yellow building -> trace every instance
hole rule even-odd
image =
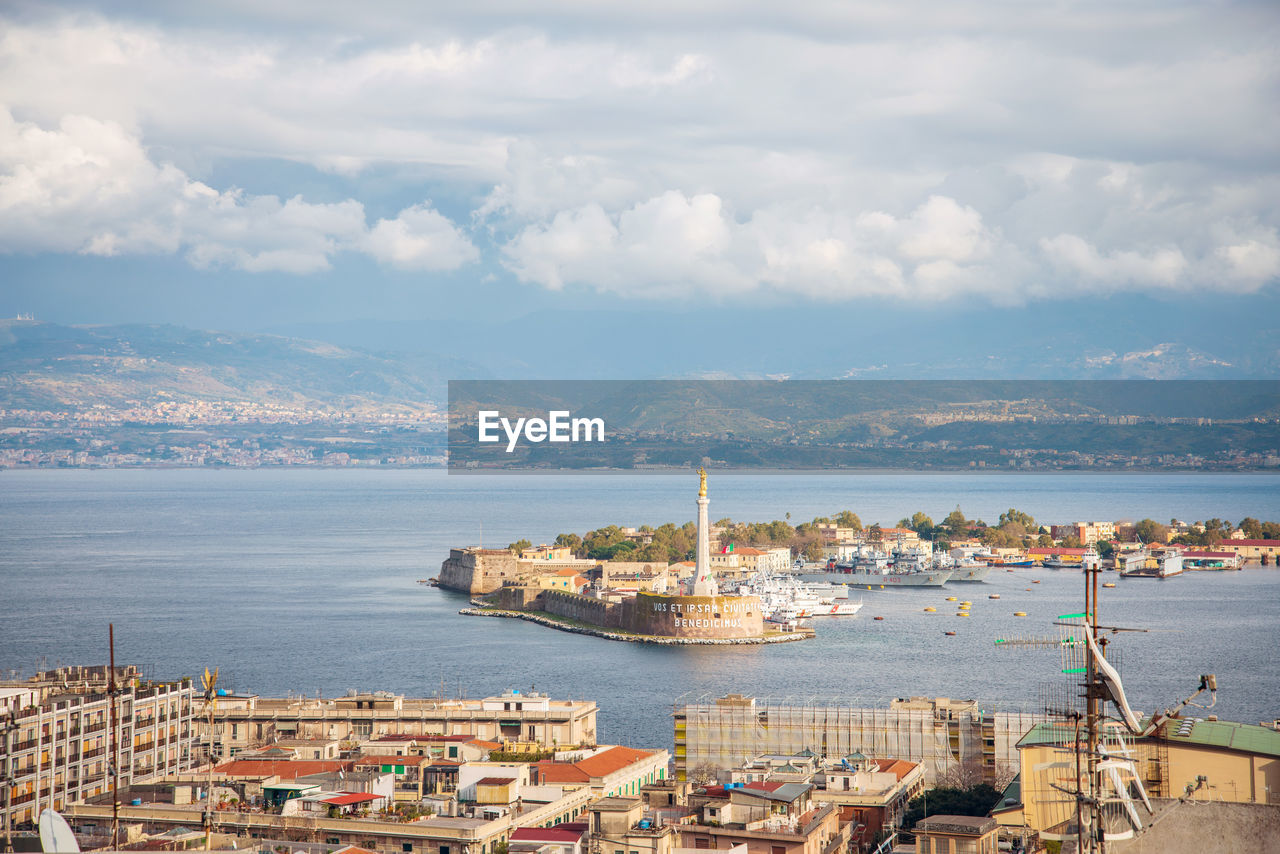
[[[1188,796],[1195,800],[1237,803],[1280,804],[1280,733],[1266,727],[1207,719],[1173,718],[1150,737],[1134,739],[1130,745],[1138,776],[1151,798],[1174,798]],[[1024,826],[1041,833],[1074,818],[1075,801],[1060,789],[1074,787],[1074,729],[1069,725],[1048,723],[1037,725],[1018,742],[1020,766],[1018,786],[1012,788],[1016,803],[1003,806],[993,813],[1001,825]]]

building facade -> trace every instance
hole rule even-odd
[[[213,755],[226,759],[245,749],[287,738],[333,738],[354,741],[389,735],[465,735],[497,742],[533,742],[545,748],[595,744],[597,706],[592,701],[557,701],[538,693],[513,691],[499,696],[474,700],[452,699],[413,699],[387,692],[353,693],[341,698],[266,698],[239,695],[220,698],[216,709],[212,739]],[[207,723],[201,722],[201,741],[210,743]]]
[[[867,755],[895,757],[923,765],[927,781],[958,768],[980,768],[983,778],[993,781],[1018,765],[1017,741],[1033,726],[1048,719],[1044,715],[1030,712],[986,710],[973,700],[956,701],[945,698],[914,698],[893,700],[887,708],[788,703],[730,694],[719,699],[678,705],[674,711],[676,776],[683,781],[695,774],[731,769],[761,754],[794,754],[807,749],[820,757],[836,758],[859,752]]]
[[[60,810],[74,802],[110,791],[112,782],[109,770],[113,757],[108,667],[65,667],[39,673],[27,680],[0,682],[0,731],[5,731],[0,747],[0,771],[6,779],[7,798],[0,805],[12,827],[32,826],[43,809]],[[136,666],[116,667],[116,754],[120,789],[142,779],[190,769],[203,759],[196,745],[194,717],[198,712],[192,679],[164,682],[145,680]]]

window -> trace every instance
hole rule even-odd
[[[335,845],[341,844],[341,839],[338,837],[326,837],[326,844]]]
[[[405,852],[405,854],[410,854],[413,850],[413,842],[406,842],[402,844],[402,852]]]
[[[776,845],[771,847],[771,854],[785,854],[785,847]]]
[[[450,854],[450,845],[439,845],[439,854]]]

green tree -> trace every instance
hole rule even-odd
[[[524,551],[532,547],[532,543],[526,539],[521,539],[513,543],[509,544],[507,548],[514,554],[518,556]]]
[[[1094,544],[1096,550],[1101,558],[1109,558],[1115,553],[1115,546],[1111,541],[1099,540]]]
[[[838,526],[851,528],[855,531],[859,531],[863,528],[860,518],[850,510],[843,510],[836,514],[834,518],[835,522]]]
[[[1035,528],[1035,519],[1029,514],[1011,508],[1000,515],[997,527],[1003,527],[1007,524],[1014,523],[1021,525],[1024,530],[1031,530]]]
[[[946,815],[985,816],[998,802],[1000,794],[994,787],[984,783],[965,788],[939,787],[911,800],[903,819],[903,828],[913,828],[915,823],[930,815]]]
[[[961,538],[968,534],[970,528],[970,524],[958,505],[943,521],[941,527],[945,528],[952,538]]]
[[[583,553],[583,542],[581,537],[575,533],[560,533],[555,540],[555,545],[563,547],[569,547],[573,552],[576,557]]]
[[[1144,543],[1164,543],[1168,538],[1168,531],[1167,527],[1149,518],[1146,518],[1137,523],[1134,527],[1135,533]]]
[[[1239,522],[1238,526],[1244,533],[1245,539],[1264,539],[1263,525],[1258,519],[1251,517],[1247,517]]]

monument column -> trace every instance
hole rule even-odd
[[[716,596],[718,591],[711,573],[709,558],[709,519],[708,512],[709,500],[707,496],[706,477],[706,470],[699,467],[700,486],[697,502],[698,513],[697,519],[696,566],[693,596]]]

